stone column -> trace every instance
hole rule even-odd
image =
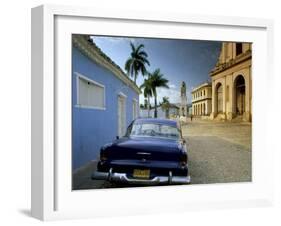
[[[226,116],[226,76],[223,80],[222,87],[223,85],[223,117],[225,120]]]
[[[192,115],[194,115],[194,105],[192,103],[191,107],[192,105]]]
[[[232,120],[233,119],[235,114],[234,113],[234,105],[233,101],[234,95],[233,91],[234,87],[233,82],[233,76],[232,74],[228,77],[228,81],[227,85],[229,90],[227,91],[229,92],[228,95],[228,104],[229,110],[228,108],[227,118],[228,120]]]
[[[245,114],[244,119],[247,121],[251,121],[250,108],[250,77],[249,68],[246,72],[244,76],[245,82]]]
[[[210,116],[211,119],[214,119],[216,117],[217,111],[217,104],[216,95],[215,82],[216,81],[212,80],[212,107],[211,105],[212,110]]]

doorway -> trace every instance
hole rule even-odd
[[[243,76],[241,75],[239,75],[236,79],[235,83],[236,97],[235,99],[236,103],[236,114],[239,115],[243,115],[245,112],[245,81]]]
[[[119,95],[118,98],[118,136],[121,137],[125,135],[126,129],[126,97],[121,95]]]
[[[216,90],[217,94],[217,113],[222,113],[223,111],[223,88],[221,83],[220,82],[217,86]]]

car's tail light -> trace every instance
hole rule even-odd
[[[187,155],[186,153],[182,153],[180,157],[180,162],[181,166],[185,166],[186,165],[188,160]]]
[[[103,149],[100,153],[100,160],[102,161],[106,161],[108,158],[106,153]]]

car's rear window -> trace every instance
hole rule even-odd
[[[178,128],[176,127],[171,126],[163,124],[149,123],[143,123],[139,124],[133,124],[130,134],[132,136],[141,136],[156,137],[172,139],[179,139],[180,134]]]

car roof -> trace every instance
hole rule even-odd
[[[151,118],[139,118],[135,120],[134,123],[149,123],[162,124],[171,126],[176,127],[178,127],[177,122],[174,120],[167,119]]]

